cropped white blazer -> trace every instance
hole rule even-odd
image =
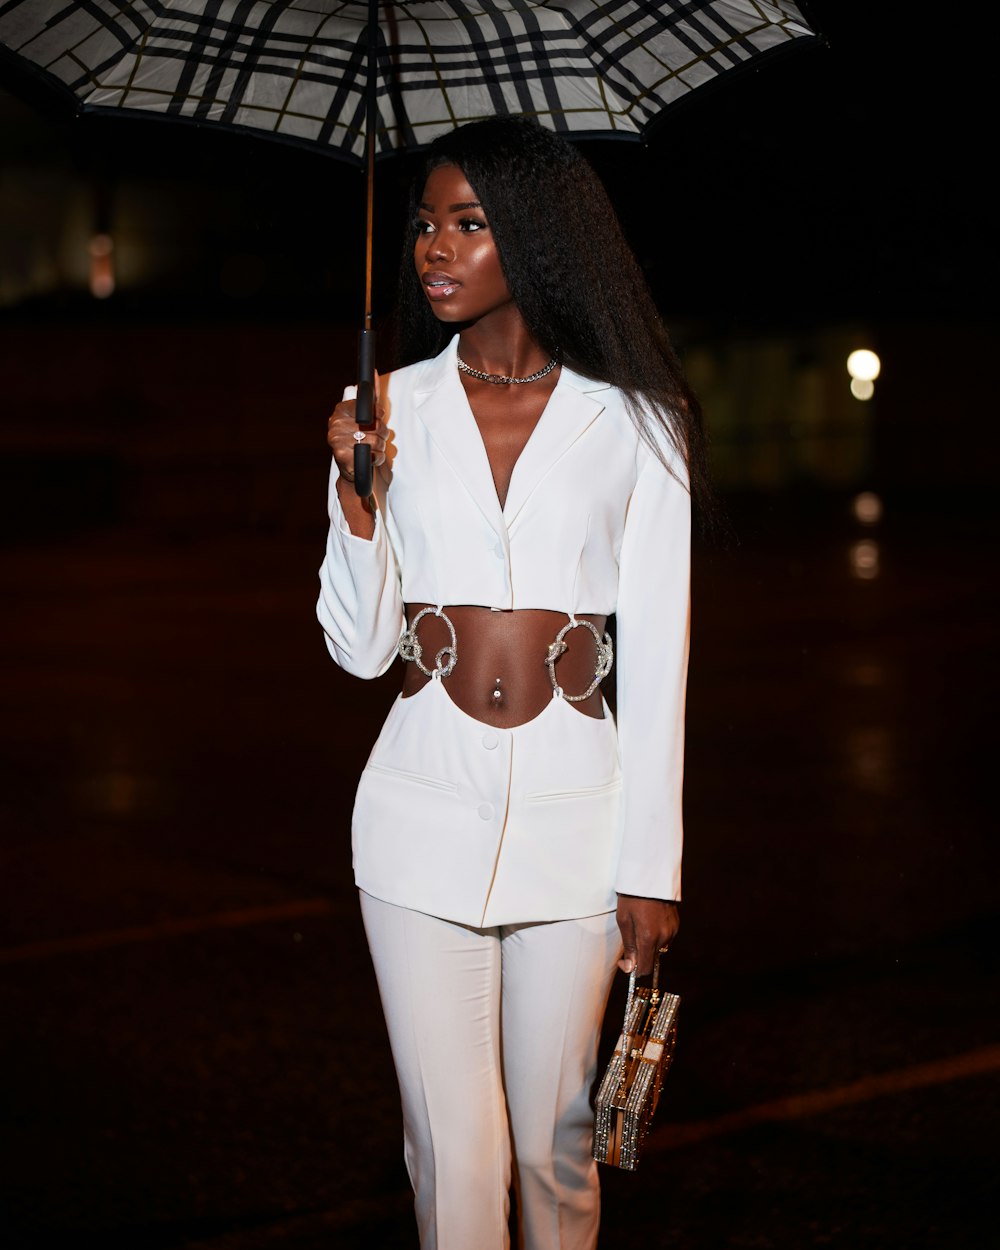
[[[447,694],[447,678],[430,680],[415,696],[396,699],[364,771],[355,802],[352,836],[357,886],[383,900],[476,927],[570,918],[614,909],[617,893],[677,900],[680,896],[684,714],[689,638],[690,508],[684,466],[662,440],[673,474],[639,437],[618,389],[563,368],[550,399],[514,468],[505,505],[501,509],[484,445],[456,369],[457,335],[438,357],[398,370],[381,382],[390,442],[387,462],[376,474],[375,533],[371,540],[351,535],[339,503],[334,464],[329,491],[330,527],[317,610],[331,655],[346,671],[367,679],[382,674],[392,662],[404,623],[404,604],[417,602],[616,615],[617,720],[588,717],[558,695],[535,719],[511,729],[493,728],[462,712]]]

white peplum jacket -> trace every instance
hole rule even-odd
[[[339,503],[334,463],[329,492],[330,526],[317,611],[332,658],[348,672],[367,679],[384,673],[395,656],[407,602],[616,615],[617,720],[589,718],[556,694],[540,715],[512,729],[494,728],[459,710],[439,677],[393,705],[360,779],[351,827],[355,876],[358,887],[382,900],[475,927],[570,918],[613,910],[617,893],[676,900],[680,898],[684,716],[689,639],[690,506],[684,466],[663,439],[671,474],[635,430],[619,390],[562,368],[556,388],[514,468],[505,505],[501,509],[484,445],[456,369],[457,335],[439,356],[396,371],[381,383],[390,440],[388,462],[375,474],[376,528],[372,540],[351,535]]]

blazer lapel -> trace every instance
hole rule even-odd
[[[606,383],[594,382],[575,373],[564,366],[556,387],[514,467],[502,516],[508,529],[513,529],[516,520],[529,498],[553,466],[588,428],[604,409],[604,404],[599,396],[593,393],[609,389]]]
[[[460,380],[455,360],[458,340],[457,334],[442,353],[430,363],[415,388],[414,399],[415,408],[442,456],[452,467],[460,481],[498,536],[506,538],[506,528],[484,444]]]
[[[458,338],[457,334],[440,355],[429,362],[414,390],[414,406],[438,448],[493,529],[504,542],[526,502],[554,464],[599,416],[605,407],[599,393],[609,389],[609,384],[588,379],[563,366],[559,381],[515,465],[508,490],[505,507],[501,509],[486,450],[458,373],[456,362]]]

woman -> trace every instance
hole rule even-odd
[[[329,418],[331,525],[318,610],[332,657],[350,673],[374,678],[401,654],[404,683],[363,773],[352,822],[355,874],[402,1095],[407,1160],[423,1250],[492,1250],[506,1245],[512,1155],[522,1242],[530,1250],[586,1250],[597,1242],[599,1199],[589,1100],[601,1021],[614,967],[645,973],[678,930],[684,694],[687,668],[690,495],[705,488],[699,414],[600,182],[572,146],[530,121],[497,119],[460,127],[431,145],[412,201],[413,245],[400,279],[401,368],[382,380],[378,422],[368,434],[358,430],[350,397]],[[373,499],[359,500],[352,483],[354,445],[363,437],[377,465]],[[617,729],[599,690],[613,659],[605,618],[617,620]]]

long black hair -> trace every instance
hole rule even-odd
[[[428,173],[445,164],[459,166],[483,207],[511,294],[531,334],[544,351],[559,355],[575,372],[620,387],[637,430],[661,459],[654,422],[686,464],[692,500],[705,523],[713,512],[700,407],[685,378],[639,266],[623,234],[605,189],[592,167],[571,143],[532,120],[516,117],[499,117],[460,126],[432,142],[411,187],[408,221],[414,221]],[[411,247],[404,247],[396,319],[396,345],[399,365],[438,355],[453,335],[456,327],[438,321],[427,302],[413,264]]]

